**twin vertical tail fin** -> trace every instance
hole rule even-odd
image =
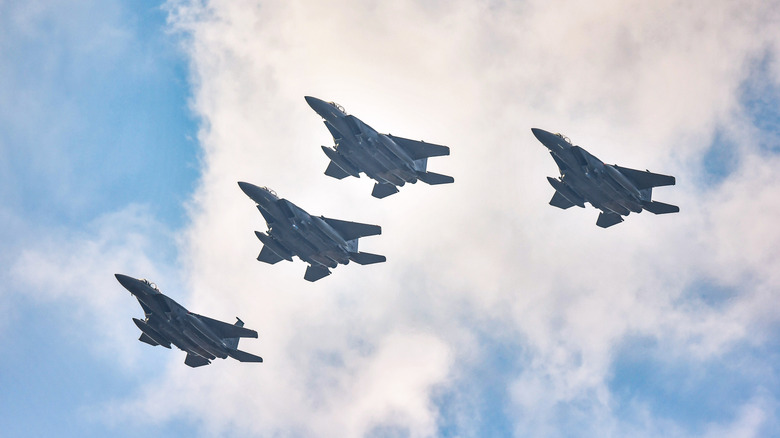
[[[228,348],[227,352],[229,356],[241,362],[263,362],[262,357],[257,356],[237,349],[238,343],[241,338],[227,338],[224,340],[226,345]],[[241,319],[237,317],[237,321],[234,325],[239,327],[243,327],[244,323]]]
[[[236,349],[238,345],[238,343],[240,339],[239,337],[236,337],[232,338],[225,338],[224,341],[227,347],[234,349]],[[237,321],[233,324],[238,327],[243,327],[244,323],[241,319],[237,317]]]

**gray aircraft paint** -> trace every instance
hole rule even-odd
[[[680,208],[673,205],[652,201],[652,187],[675,185],[675,177],[664,175],[606,164],[579,146],[572,145],[568,139],[560,134],[554,134],[544,130],[532,128],[533,134],[544,146],[548,148],[560,171],[559,179],[548,177],[547,179],[556,191],[549,204],[565,210],[575,205],[584,208],[585,201],[601,211],[596,224],[604,229],[623,221],[622,216],[628,216],[631,212],[640,213],[645,209],[655,214],[678,213]]]
[[[324,174],[337,179],[342,179],[348,176],[358,177],[361,172],[376,181],[372,194],[375,198],[383,198],[398,192],[398,188],[408,182],[413,184],[420,180],[430,185],[451,183],[455,181],[453,177],[426,171],[428,157],[449,155],[450,151],[448,147],[379,133],[356,117],[349,115],[337,104],[306,96],[305,100],[324,120],[326,126],[333,137],[335,147],[321,146],[324,152],[331,161]]]
[[[362,237],[381,234],[381,226],[344,221],[318,216],[313,216],[289,201],[279,197],[269,189],[244,182],[237,183],[244,193],[256,202],[258,209],[265,219],[269,229],[266,233],[255,231],[256,236],[264,245],[257,259],[265,263],[274,264],[282,260],[292,261],[292,256],[296,256],[309,264],[304,277],[308,281],[316,281],[330,274],[329,268],[334,268],[341,264],[348,264],[351,260],[361,265],[385,262],[386,258],[380,255],[362,252],[358,252],[358,239]]]
[[[258,338],[257,332],[243,327],[243,321],[237,318],[237,322],[233,325],[190,312],[175,301],[160,292],[154,284],[144,279],[137,279],[121,274],[114,274],[117,279],[138,301],[145,313],[145,320],[133,318],[133,322],[143,332],[139,340],[153,346],[160,345],[168,349],[173,345],[188,353],[184,363],[191,367],[207,366],[213,359],[231,357],[242,362],[262,362],[263,358],[237,349],[239,337]]]

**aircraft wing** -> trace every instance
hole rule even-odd
[[[254,338],[258,338],[258,334],[255,330],[248,329],[238,325],[234,325],[196,314],[192,314],[199,318],[218,336],[223,339],[228,338],[238,338],[243,337]]]
[[[671,176],[652,173],[648,171],[642,171],[618,166],[614,164],[614,167],[630,180],[639,190],[661,186],[675,185],[675,178]]]
[[[405,138],[388,135],[388,137],[401,147],[408,152],[411,157],[416,160],[428,157],[441,156],[449,155],[450,151],[449,147],[425,142],[407,139]]]
[[[373,225],[327,218],[323,216],[320,217],[333,228],[347,241],[353,240],[361,237],[381,234],[381,227],[377,225]]]

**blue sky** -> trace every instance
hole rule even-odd
[[[8,268],[26,247],[49,241],[92,239],[96,218],[140,204],[150,219],[158,222],[164,236],[142,224],[136,227],[128,220],[124,233],[131,234],[138,230],[153,237],[159,263],[172,264],[176,256],[172,231],[183,227],[187,220],[184,205],[194,188],[198,172],[197,120],[187,104],[190,95],[186,58],[180,49],[178,38],[166,28],[166,13],[157,2],[115,2],[83,1],[71,3],[41,2],[6,2],[0,8],[3,71],[1,80],[0,153],[2,160],[3,264]],[[100,326],[73,324],[85,304],[79,300],[40,301],[11,280],[5,269],[0,342],[11,353],[0,362],[0,377],[4,394],[0,399],[0,421],[4,436],[105,436],[134,436],[146,430],[146,426],[113,428],[89,413],[90,407],[131,394],[144,379],[118,371],[88,352],[87,346]],[[176,434],[188,429],[186,424],[170,429]]]
[[[147,2],[81,0],[73,3],[4,1],[0,6],[0,251],[0,435],[5,436],[556,436],[779,436],[779,288],[780,142],[780,3],[756,1],[698,3],[597,1],[586,6],[571,1],[345,3],[335,8],[311,1]],[[429,170],[455,176],[451,186],[414,185],[385,200],[372,199],[367,178],[337,181],[321,175],[328,162],[318,148],[332,139],[302,98],[305,94],[336,101],[379,131],[449,145],[453,155],[429,160]],[[260,245],[251,232],[266,229],[263,220],[235,183],[240,180],[269,186],[311,213],[383,225],[383,235],[361,241],[361,250],[388,255],[387,264],[341,267],[317,284],[306,283],[303,263],[257,264]],[[678,185],[655,190],[655,199],[682,206],[678,215],[633,215],[609,231],[596,228],[594,208],[559,210],[547,205],[553,189],[543,180],[558,170],[530,132],[531,126],[561,132],[606,162],[675,175]],[[132,321],[142,310],[112,277],[115,272],[154,279],[163,291],[191,310],[227,321],[238,315],[261,335],[241,347],[266,358],[262,366],[222,360],[196,371],[183,365],[184,353],[141,344]]]

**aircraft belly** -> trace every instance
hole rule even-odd
[[[201,356],[205,358],[208,354],[202,350],[179,330],[169,325],[163,328],[162,328],[165,336],[178,348],[183,351]]]
[[[607,193],[602,186],[582,173],[575,174],[567,173],[563,178],[569,187],[579,194],[594,207],[601,209],[614,202],[614,198]],[[622,210],[622,207],[617,207]]]
[[[207,344],[204,339],[200,338],[200,333],[189,327],[182,328],[182,335],[190,342],[192,349],[195,353],[208,359],[213,359],[219,356],[213,353],[210,348],[208,348]]]
[[[359,170],[366,174],[370,178],[379,181],[386,182],[377,175],[386,169],[377,161],[363,149],[356,150],[352,146],[345,155],[348,160],[358,166]]]

